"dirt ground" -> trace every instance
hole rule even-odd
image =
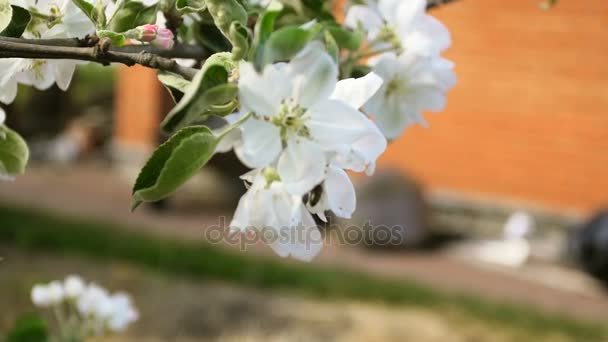
[[[27,254],[9,247],[0,245],[4,259],[0,268],[0,307],[2,311],[0,318],[0,331],[7,331],[18,314],[36,310],[29,302],[29,289],[34,283],[60,278],[73,273],[81,275],[90,281],[94,281],[112,291],[125,290],[132,294],[135,303],[140,312],[140,320],[131,327],[125,335],[111,336],[98,341],[184,341],[330,341],[468,341],[569,341],[566,337],[558,335],[529,337],[515,330],[497,325],[488,325],[453,312],[441,312],[417,308],[397,307],[351,301],[322,301],[284,292],[256,290],[218,282],[204,282],[175,277],[168,278],[151,270],[144,270],[118,263],[106,264],[84,259],[78,259],[45,254]]]
[[[469,293],[504,302],[512,302],[535,306],[544,310],[586,319],[604,320],[608,311],[608,296],[589,278],[582,273],[553,267],[543,267],[531,266],[517,271],[483,267],[471,264],[440,253],[375,253],[361,248],[328,246],[314,262],[330,264],[384,276],[409,278],[442,290]],[[11,205],[38,208],[58,213],[125,225],[146,233],[163,235],[177,238],[203,240],[207,228],[222,222],[217,217],[227,215],[224,210],[201,204],[194,208],[186,208],[180,212],[170,211],[159,214],[145,208],[130,214],[130,184],[108,169],[91,166],[65,169],[31,168],[26,175],[11,183],[3,183],[0,193],[0,202]],[[262,247],[246,253],[268,253],[268,248]],[[573,279],[580,285],[573,288],[562,281]]]

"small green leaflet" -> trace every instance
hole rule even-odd
[[[153,154],[141,171],[133,188],[132,205],[132,210],[136,209],[141,203],[158,201],[170,195],[199,171],[210,159],[213,155],[219,139],[206,126],[191,126],[181,130],[158,148]]]

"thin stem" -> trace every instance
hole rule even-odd
[[[253,114],[252,112],[249,112],[241,118],[229,126],[228,128],[218,135],[218,140],[222,139],[233,130],[239,126],[244,122],[250,118]]]
[[[106,65],[110,63],[120,63],[130,66],[138,64],[146,67],[173,72],[182,76],[186,79],[191,80],[198,70],[193,68],[183,67],[178,64],[173,60],[144,51],[136,52],[127,52],[110,49],[106,51],[99,45],[91,47],[77,47],[33,44],[26,42],[17,42],[13,40],[0,39],[0,58],[20,58],[43,59],[66,59],[81,60],[95,62]]]
[[[62,308],[61,308],[60,304],[58,304],[53,306],[52,310],[58,326],[59,330],[60,340],[63,341],[67,336],[66,326],[65,323],[65,319]]]
[[[398,49],[392,47],[376,50],[371,51],[363,53],[357,53],[356,57],[357,62],[358,60],[370,58],[378,55],[381,54],[389,52],[394,52],[398,51]]]

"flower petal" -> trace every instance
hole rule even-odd
[[[388,23],[397,28],[399,37],[403,37],[407,36],[415,26],[417,19],[424,15],[426,11],[426,0],[409,0],[405,1],[401,0],[380,0],[378,6],[380,11]]]
[[[278,113],[281,102],[291,94],[291,83],[284,73],[279,72],[275,65],[267,65],[264,69],[262,74],[257,73],[251,63],[241,61],[239,69],[239,97],[242,106],[242,110],[246,112],[253,112],[259,115],[269,117]]]
[[[370,71],[366,76],[359,78],[351,78],[342,80],[338,82],[334,91],[330,98],[343,101],[357,109],[361,108],[380,88],[384,81],[376,74]]]
[[[323,246],[323,238],[312,216],[303,205],[299,206],[300,214],[299,212],[300,219],[298,224],[290,229],[285,229],[281,231],[279,238],[269,243],[270,247],[279,255],[283,257],[290,256],[298,260],[309,262],[320,252]]]
[[[356,196],[354,187],[348,176],[344,170],[335,166],[329,165],[327,175],[323,186],[327,199],[328,210],[329,209],[335,213],[338,217],[350,219],[356,207]]]
[[[403,37],[403,45],[407,47],[408,51],[414,53],[426,56],[436,56],[440,53],[448,48],[451,44],[451,34],[445,25],[435,18],[429,15],[423,15],[417,22],[411,33]]]
[[[369,128],[364,115],[356,109],[342,101],[334,100],[326,100],[318,103],[307,111],[308,118],[307,125],[313,138],[327,151],[333,151],[346,148],[352,143],[364,135],[365,135]]]
[[[368,176],[374,174],[376,161],[379,157],[387,149],[387,143],[386,139],[374,122],[366,118],[368,121],[368,132],[350,145],[350,149],[341,153],[336,153],[331,161],[342,168],[359,172],[365,171]]]
[[[323,180],[326,163],[325,154],[319,144],[305,138],[293,137],[288,140],[286,148],[280,156],[277,167],[278,172],[288,192],[296,196],[302,196],[310,191]]]
[[[389,139],[395,139],[401,135],[410,122],[410,120],[406,114],[404,107],[405,103],[398,95],[388,95],[386,85],[365,104],[365,110],[368,114],[372,115],[375,120],[375,122],[383,134]]]
[[[360,24],[364,30],[373,36],[377,33],[384,24],[384,20],[382,18],[379,13],[372,8],[368,6],[360,5],[355,5],[350,7],[347,13],[344,21],[344,25],[352,29],[358,29]]]
[[[305,108],[309,108],[317,102],[328,98],[333,92],[337,82],[338,74],[338,67],[324,49],[320,42],[315,41],[307,45],[287,66],[286,70],[294,85],[292,95],[296,103]]]
[[[65,92],[68,89],[75,71],[76,65],[73,61],[67,60],[57,60],[51,62],[53,67],[53,71],[54,77],[58,87]]]
[[[251,168],[257,168],[264,167],[274,162],[279,155],[282,149],[282,145],[280,135],[280,128],[268,122],[254,118],[250,118],[240,126],[241,129],[242,143],[235,147],[235,151],[240,160],[246,165]]]

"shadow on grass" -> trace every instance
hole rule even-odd
[[[263,288],[279,288],[296,290],[319,297],[338,299],[342,298],[380,301],[390,304],[406,305],[437,309],[455,310],[485,322],[504,325],[541,335],[553,333],[560,333],[581,341],[602,340],[608,338],[608,329],[599,323],[585,322],[539,312],[532,308],[488,301],[473,296],[447,294],[433,290],[413,282],[401,280],[388,280],[352,271],[306,264],[286,263],[274,258],[245,255],[219,247],[200,242],[186,242],[143,235],[115,225],[76,219],[68,219],[33,210],[4,208],[0,207],[0,241],[27,250],[46,250],[58,253],[92,257],[105,260],[117,260],[145,266],[160,272],[209,279],[218,279],[248,286]]]

